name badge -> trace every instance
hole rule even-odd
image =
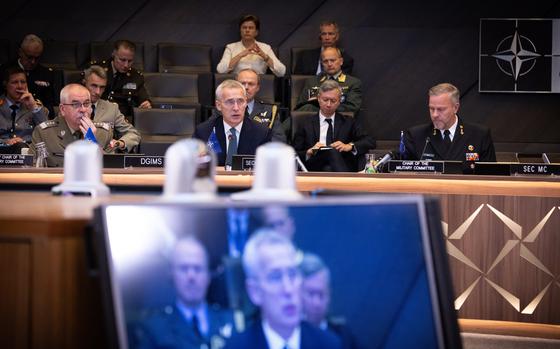
[[[33,155],[8,154],[0,154],[0,167],[14,167],[33,166]]]
[[[389,162],[389,172],[412,172],[435,173],[443,173],[445,169],[445,165],[443,161],[420,161],[398,160],[393,160]]]
[[[254,169],[255,163],[255,156],[253,155],[234,155],[232,159],[232,170],[252,171]]]
[[[531,164],[527,163],[525,164],[510,164],[510,174],[515,175],[560,175],[560,164]]]
[[[164,156],[124,156],[124,167],[164,167]]]

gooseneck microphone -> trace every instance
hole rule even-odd
[[[430,136],[426,137],[425,144],[423,148],[423,150],[421,156],[419,160],[424,160],[424,156],[428,145],[430,144],[431,140]]]
[[[377,171],[389,161],[392,160],[393,156],[393,154],[392,152],[388,152],[388,153],[384,155],[382,159],[377,162],[374,167],[375,172],[379,172]]]

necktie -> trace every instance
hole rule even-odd
[[[445,130],[444,133],[444,144],[448,150],[451,144],[450,132],[449,130]]]
[[[10,133],[14,133],[15,131],[15,123],[17,112],[17,111],[19,108],[16,104],[12,104],[10,107],[11,111],[12,110],[11,114],[12,120],[12,125],[10,131]]]
[[[91,119],[93,119],[95,115],[95,113],[96,105],[94,104],[91,105],[92,110],[91,115]]]
[[[328,118],[327,118],[324,120],[328,123],[328,127],[326,137],[326,145],[328,146],[334,142],[333,129],[332,123],[332,119]]]
[[[237,142],[236,129],[232,127],[230,130],[231,135],[229,136],[229,140],[227,152],[226,162],[225,164],[229,166],[232,166],[232,158],[234,154],[237,154]]]
[[[193,327],[194,332],[197,337],[202,338],[202,335],[200,330],[200,326],[198,318],[196,314],[193,314],[192,318],[191,319]]]

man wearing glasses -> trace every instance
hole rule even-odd
[[[222,116],[212,118],[197,126],[193,137],[209,143],[213,149],[217,156],[218,166],[226,166],[226,169],[231,168],[233,155],[239,154],[246,155],[255,155],[257,147],[271,140],[271,130],[263,124],[258,123],[252,120],[245,112],[247,104],[246,90],[240,82],[233,80],[225,80],[216,88],[216,107]],[[214,140],[218,142],[211,142]]]
[[[27,34],[24,38],[18,51],[18,59],[3,66],[0,69],[3,77],[7,68],[12,67],[18,67],[24,70],[27,77],[27,83],[29,92],[45,106],[49,111],[49,116],[54,118],[53,106],[55,102],[54,73],[52,69],[44,66],[39,63],[41,57],[43,53],[44,46],[42,40],[37,36],[33,34]]]
[[[126,116],[128,120],[132,120],[133,112],[133,107],[144,108],[152,108],[151,103],[147,92],[144,85],[144,78],[142,73],[133,67],[136,46],[133,42],[126,40],[117,40],[114,45],[114,49],[110,60],[99,62],[91,62],[91,65],[99,65],[103,67],[107,73],[107,87],[103,93],[102,98],[118,104],[121,112]]]
[[[48,167],[58,167],[63,166],[65,148],[71,143],[84,137],[90,129],[99,145],[103,148],[107,147],[112,138],[112,126],[108,123],[94,123],[91,119],[91,101],[90,94],[87,88],[78,84],[70,84],[61,89],[60,96],[59,114],[54,119],[42,123],[37,126],[33,132],[32,137],[31,151],[35,154],[36,144],[40,142],[45,142],[48,154],[47,163]]]
[[[256,321],[241,334],[232,336],[226,344],[226,349],[249,348],[267,348],[272,349],[279,348],[300,349],[323,348],[321,349],[341,348],[341,342],[334,334],[321,330],[307,323],[302,321],[302,301],[301,297],[302,277],[299,269],[296,249],[289,239],[269,230],[262,230],[252,235],[245,246],[242,258],[242,262],[246,277],[246,289],[251,300],[260,310],[260,320]]]

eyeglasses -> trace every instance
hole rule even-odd
[[[246,104],[246,100],[242,98],[235,99],[231,98],[233,99],[228,99],[221,102],[226,106],[226,107],[231,108],[236,104],[240,107],[244,106]]]
[[[287,280],[292,285],[301,283],[301,273],[297,267],[291,267],[283,270],[281,269],[276,269],[272,270],[264,276],[264,280],[269,286],[276,287],[280,287],[283,283],[285,277]]]
[[[76,100],[75,102],[69,103],[61,103],[62,105],[71,106],[75,109],[78,109],[82,107],[84,108],[88,108],[92,105],[91,101],[77,102]]]
[[[22,49],[21,51],[20,51],[23,57],[21,57],[29,61],[38,61],[41,57],[41,55],[37,56],[34,56],[26,54]]]

